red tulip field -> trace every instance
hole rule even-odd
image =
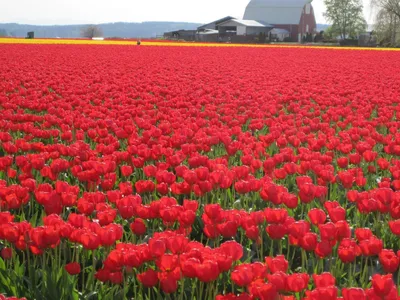
[[[2,44],[0,51],[0,299],[56,300],[61,299],[219,300],[248,299],[277,300],[357,300],[400,299],[400,51],[280,47],[195,47],[160,46]]]

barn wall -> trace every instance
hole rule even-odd
[[[246,32],[247,35],[260,35],[258,34],[263,33],[267,34],[271,29],[272,28],[264,27],[247,27]]]
[[[245,35],[246,33],[246,26],[237,26],[237,35]]]
[[[313,34],[316,32],[316,27],[317,29],[316,22],[314,12],[314,10],[311,4],[307,4],[304,8],[302,14],[299,25],[299,32],[303,35],[307,33],[307,32]]]
[[[290,36],[293,41],[296,42],[298,41],[299,25],[285,24],[281,24],[283,25],[276,25],[273,27],[277,28],[284,29],[290,32]]]

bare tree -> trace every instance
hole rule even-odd
[[[400,18],[400,0],[371,0],[371,6],[373,7],[377,7],[378,9],[382,9],[389,13],[391,13],[395,15],[399,18]]]
[[[389,46],[395,46],[399,43],[398,38],[399,40],[398,34],[400,27],[400,0],[370,0],[371,7],[376,9],[375,29],[377,33],[380,43]]]
[[[99,26],[95,25],[87,25],[81,29],[81,36],[87,38],[101,37],[103,36],[103,32],[102,30]]]

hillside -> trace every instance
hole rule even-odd
[[[116,23],[108,23],[99,25],[103,31],[105,37],[112,37],[131,38],[135,37],[146,38],[156,37],[158,35],[162,35],[164,32],[182,29],[195,29],[202,24],[194,23],[172,22],[155,22],[129,23],[120,22]],[[46,26],[27,25],[23,24],[9,23],[0,24],[0,31],[10,36],[21,37],[25,37],[28,31],[35,31],[35,37],[44,38],[53,38],[57,37],[64,38],[73,38],[80,37],[81,29],[84,25],[68,25]]]
[[[161,35],[165,32],[183,29],[189,30],[194,29],[203,24],[195,23],[173,22],[154,22],[132,23],[119,22],[117,23],[111,23],[99,24],[103,31],[105,37],[136,38],[152,38]],[[81,36],[81,29],[86,25],[66,25],[44,26],[31,25],[12,23],[0,23],[0,36],[5,36],[25,37],[28,31],[35,31],[35,37],[42,38],[76,38]],[[330,25],[322,24],[317,24],[317,31],[324,30]]]

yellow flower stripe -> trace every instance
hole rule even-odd
[[[300,48],[325,49],[348,50],[359,50],[382,51],[400,51],[400,48],[374,48],[352,47],[344,47],[301,45],[288,45],[268,44],[270,45],[262,44],[238,44],[216,43],[207,43],[185,42],[169,42],[147,41],[142,41],[141,46],[167,46],[190,47],[240,47],[263,48]],[[9,38],[0,38],[0,44],[44,44],[46,45],[51,44],[74,45],[136,45],[137,41],[133,40],[102,40],[68,39],[31,39]]]

